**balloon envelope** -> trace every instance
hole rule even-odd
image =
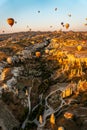
[[[52,26],[49,27],[52,28]]]
[[[17,24],[17,21],[15,21],[15,24]]]
[[[86,26],[87,26],[87,23],[83,24]]]
[[[38,56],[38,59],[41,55],[41,54],[38,50],[35,54],[37,58]]]
[[[68,24],[70,23],[66,23],[65,25],[66,29],[68,29],[70,25]]]
[[[57,11],[57,8],[55,8],[55,11]]]
[[[61,26],[62,25],[65,23],[61,22]]]
[[[71,17],[71,14],[68,14],[69,17]]]
[[[8,17],[7,22],[10,26],[13,26],[14,22],[15,22],[13,18],[9,18]]]
[[[61,23],[61,24],[64,28],[64,23],[62,22]]]

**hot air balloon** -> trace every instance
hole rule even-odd
[[[86,26],[87,26],[87,23],[83,24]]]
[[[47,48],[45,51],[46,54],[49,54],[49,50]]]
[[[30,27],[29,31],[31,32],[32,29]]]
[[[68,14],[69,17],[71,17],[71,14]]]
[[[62,22],[61,23],[61,24],[64,28],[64,23]]]
[[[28,28],[29,28],[28,24],[27,27]]]
[[[4,33],[6,31],[3,30],[2,32]]]
[[[37,12],[40,13],[40,11]]]
[[[15,24],[17,24],[17,21],[15,21]]]
[[[8,18],[7,21],[8,24],[12,27],[14,23],[15,22],[13,18]]]
[[[38,56],[38,59],[41,55],[41,54],[38,50],[35,54],[37,58]]]
[[[70,25],[68,24],[70,23],[66,23],[65,25],[66,29],[68,29]]]
[[[57,8],[55,8],[55,11],[57,11]]]
[[[52,26],[49,27],[52,28]]]
[[[12,64],[13,62],[13,60],[11,56],[7,58],[7,62],[8,64]]]

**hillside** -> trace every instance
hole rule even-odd
[[[86,120],[87,122],[87,114],[82,110],[86,111],[87,101],[87,91],[86,93],[87,87],[87,32],[75,32],[71,31],[65,32],[60,31],[48,32],[34,32],[23,32],[10,34],[6,34],[0,35],[0,90],[1,100],[3,100],[4,104],[8,107],[9,111],[4,115],[1,109],[0,110],[1,116],[0,114],[0,119],[6,116],[6,120],[8,117],[8,113],[11,112],[20,124],[20,128],[27,130],[33,130],[38,128],[45,129],[51,129],[51,124],[49,120],[51,115],[54,113],[55,117],[55,123],[53,127],[56,130],[60,126],[64,127],[64,130],[83,130],[87,129]],[[72,113],[74,118],[69,119],[63,116],[67,112]],[[39,120],[40,114],[42,117],[42,124]],[[10,124],[11,120],[7,120]],[[16,121],[14,124],[17,125]]]

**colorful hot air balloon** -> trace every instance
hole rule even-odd
[[[38,56],[38,59],[41,55],[41,54],[38,50],[35,54],[37,58]]]
[[[13,62],[13,61],[11,56],[10,55],[7,59],[7,63],[10,64],[14,63]]]
[[[68,24],[70,23],[66,23],[65,25],[66,29],[68,29],[70,25]]]
[[[13,18],[8,18],[7,21],[8,24],[12,27],[14,23],[15,22]]]

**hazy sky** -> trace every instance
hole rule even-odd
[[[70,26],[69,30],[86,30],[87,32],[87,26],[84,26],[84,23],[87,23],[87,20],[85,19],[87,16],[87,0],[0,0],[0,33],[4,30],[6,31],[4,32],[9,32],[24,31],[28,31],[30,27],[33,30],[39,30],[43,31],[50,30],[58,30],[60,29],[67,30],[61,26],[61,22],[68,23],[70,24]],[[8,18],[11,17],[15,19],[16,22],[17,20],[17,24],[16,25],[15,23],[13,27],[10,27],[7,23],[7,18]],[[67,15],[69,14],[73,15],[70,17]],[[55,8],[57,8],[57,11],[55,11]],[[37,12],[40,11],[40,13]],[[52,28],[49,27],[52,26]]]

